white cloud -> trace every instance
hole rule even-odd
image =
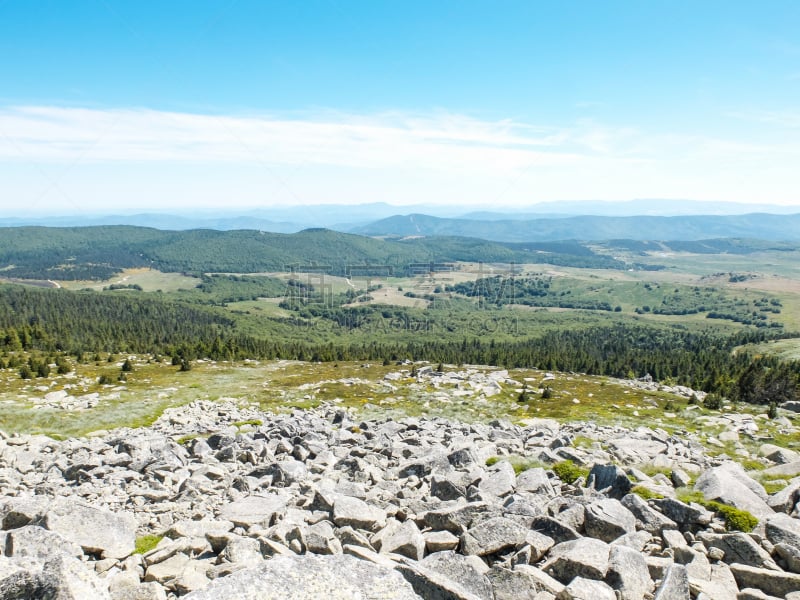
[[[566,164],[579,159],[575,152],[553,148],[563,140],[557,132],[542,134],[509,121],[487,122],[456,115],[418,117],[389,114],[367,117],[328,114],[326,119],[297,119],[201,115],[147,110],[98,110],[46,107],[15,107],[0,111],[0,131],[6,139],[0,145],[0,159],[26,158],[45,161],[228,161],[239,162],[256,161],[274,165],[328,165],[367,168],[398,166],[452,170],[511,170],[532,164]]]
[[[760,113],[747,116],[776,124],[772,136],[751,136],[752,126],[730,129],[727,136],[711,136],[702,131],[674,132],[587,120],[547,127],[507,120],[492,121],[445,113],[423,115],[392,112],[373,115],[358,115],[328,112],[302,116],[220,116],[135,109],[91,109],[25,106],[0,108],[0,210],[29,205],[44,211],[66,201],[87,210],[108,206],[109,202],[135,207],[258,206],[272,203],[295,204],[382,201],[404,204],[423,202],[446,204],[528,204],[538,201],[581,199],[618,200],[647,197],[666,197],[798,204],[800,144],[781,130],[800,120],[790,113]]]

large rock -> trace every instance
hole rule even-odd
[[[4,500],[0,506],[0,518],[3,530],[8,530],[24,526],[40,520],[42,516],[46,513],[51,501],[49,498],[42,496],[32,496],[28,497],[17,497]]]
[[[772,544],[785,543],[800,549],[800,520],[781,513],[774,515],[766,520],[765,526],[765,530],[767,537]]]
[[[339,527],[350,526],[356,529],[363,529],[369,531],[374,531],[383,527],[386,525],[386,513],[382,510],[376,507],[372,506],[357,498],[346,496],[340,496],[335,499],[333,510],[333,519],[335,524]]]
[[[0,554],[0,598],[11,600],[24,600],[30,598],[36,598],[40,590],[39,580],[34,569],[29,568],[29,565],[23,565],[18,560],[14,560]]]
[[[99,578],[93,571],[88,569],[83,563],[74,557],[60,556],[46,563],[40,576],[41,586],[39,593],[35,598],[65,600],[111,600],[106,583]]]
[[[557,600],[617,600],[614,590],[609,585],[602,581],[598,581],[576,576],[557,596]]]
[[[5,552],[6,556],[20,558],[27,558],[42,563],[59,555],[63,555],[80,558],[82,554],[81,548],[76,544],[65,540],[61,535],[34,525],[28,525],[9,531],[6,537]]]
[[[390,553],[402,555],[415,560],[420,560],[423,558],[425,549],[425,541],[418,527],[414,521],[408,520],[400,525],[397,529],[383,539],[380,546],[380,553]]]
[[[459,584],[464,590],[486,600],[492,600],[493,589],[487,577],[477,570],[471,560],[464,556],[455,552],[444,551],[429,555],[419,564],[423,567],[436,572]]]
[[[634,532],[636,527],[636,519],[632,512],[630,511],[617,500],[612,498],[608,498],[595,501],[586,506],[584,526],[587,535],[608,542],[612,541],[625,534]]]
[[[555,496],[555,491],[545,469],[541,468],[532,468],[524,471],[519,474],[516,479],[516,489],[520,492],[527,492],[535,494],[542,494],[551,497]]]
[[[529,575],[525,574],[518,570],[511,570],[499,567],[494,567],[486,575],[491,585],[491,591],[494,593],[493,600],[536,600],[542,590]]]
[[[608,495],[614,498],[620,498],[629,493],[632,487],[632,483],[624,471],[619,467],[615,465],[608,465],[594,464],[590,471],[587,482],[587,487],[592,487],[597,490],[606,490]]]
[[[309,554],[295,557],[282,556],[266,561],[262,566],[239,571],[213,581],[204,589],[193,592],[185,596],[185,600],[217,600],[229,598],[239,600],[308,600],[312,598],[323,598],[333,600],[416,600],[420,598],[398,572],[347,555],[319,556]]]
[[[605,580],[618,594],[620,600],[642,600],[646,594],[650,593],[654,586],[646,562],[642,553],[625,546],[617,545],[612,545],[609,557],[609,565]]]
[[[682,564],[673,563],[667,569],[658,588],[655,593],[654,600],[685,600],[690,597],[689,577],[686,568]]]
[[[516,483],[516,475],[512,466],[508,461],[499,461],[483,476],[478,484],[478,488],[484,495],[488,494],[497,497],[503,497],[511,494],[514,490]]]
[[[462,537],[462,551],[466,554],[471,554],[482,556],[496,553],[507,549],[520,547],[525,543],[528,530],[513,520],[503,517],[496,517],[483,522],[467,531]]]
[[[57,533],[67,540],[79,545],[87,554],[100,554],[105,558],[123,558],[131,554],[135,548],[136,519],[128,513],[114,513],[79,501],[66,499],[57,499],[51,505],[44,518],[43,524],[46,529]]]
[[[677,524],[671,519],[660,512],[651,508],[646,501],[636,494],[628,494],[622,498],[621,503],[626,508],[636,517],[637,527],[655,535],[659,534],[665,529],[677,529]]]
[[[591,538],[581,538],[577,540],[559,543],[551,549],[546,562],[542,565],[542,569],[563,583],[567,583],[577,576],[600,580],[604,578],[608,570],[610,547],[607,543]]]
[[[717,563],[711,566],[708,578],[691,577],[691,572],[689,580],[692,597],[703,597],[712,598],[715,600],[737,600],[739,589],[736,581],[728,565],[721,563]]]
[[[769,594],[780,597],[784,597],[791,592],[797,592],[800,588],[800,574],[787,573],[753,567],[744,565],[732,564],[730,568],[740,588],[757,588]]]
[[[706,533],[700,534],[699,539],[709,548],[718,548],[724,552],[723,560],[728,564],[737,563],[752,566],[777,570],[778,568],[768,553],[747,534],[739,532],[724,534],[716,534]]]
[[[248,496],[223,506],[219,513],[220,519],[229,521],[239,526],[246,527],[257,525],[268,527],[279,517],[285,513],[288,500],[286,496],[278,494],[263,495],[256,495]]]
[[[721,502],[749,512],[760,519],[771,516],[774,512],[766,502],[767,496],[762,486],[750,478],[738,464],[731,462],[727,462],[720,466],[709,469],[700,476],[695,484],[694,489],[702,492],[706,499]]]

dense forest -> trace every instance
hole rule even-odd
[[[355,360],[424,360],[457,364],[487,364],[511,367],[528,367],[620,377],[639,377],[649,374],[657,380],[669,380],[709,392],[755,402],[795,397],[800,367],[797,363],[779,363],[776,359],[758,358],[734,349],[745,344],[761,342],[777,335],[753,329],[726,336],[710,333],[694,333],[680,327],[671,328],[637,325],[600,326],[549,331],[522,339],[495,339],[491,337],[465,337],[457,330],[449,333],[437,330],[435,335],[375,336],[373,330],[364,326],[374,316],[401,319],[408,314],[403,308],[367,306],[348,309],[333,306],[326,318],[338,328],[338,335],[326,337],[306,335],[292,340],[282,336],[243,334],[236,322],[210,307],[182,303],[155,297],[37,289],[0,285],[0,356],[4,366],[13,366],[12,358],[22,351],[48,354],[63,353],[81,356],[87,352],[130,352],[166,355],[186,361],[205,356],[212,359],[281,358],[320,361]],[[283,319],[282,326],[303,326],[307,321],[301,317],[292,324]]]
[[[577,242],[561,242],[530,244],[507,244],[470,238],[442,237],[384,240],[320,229],[310,229],[294,234],[281,234],[242,230],[236,231],[192,230],[175,232],[127,226],[102,226],[98,227],[64,228],[21,227],[0,229],[0,275],[9,278],[52,280],[104,280],[125,268],[150,267],[166,272],[201,274],[206,273],[247,273],[319,269],[338,275],[349,275],[352,270],[369,266],[383,268],[401,276],[418,264],[464,261],[468,262],[547,263],[566,266],[622,269],[632,266],[608,256],[597,254],[585,245]]]

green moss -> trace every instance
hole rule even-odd
[[[703,493],[686,487],[676,489],[676,497],[678,500],[687,504],[692,503],[697,503],[703,505],[707,504]]]
[[[765,490],[767,494],[771,495],[780,491],[787,487],[788,483],[789,482],[783,477],[774,479],[764,478],[760,481]]]
[[[182,446],[187,444],[198,437],[198,434],[190,434],[182,436],[175,440],[177,444],[181,445]]]
[[[707,502],[706,507],[716,512],[722,516],[725,521],[726,529],[730,531],[741,531],[746,533],[752,531],[758,523],[758,518],[747,511],[728,505],[717,502]]]
[[[758,523],[758,519],[753,515],[747,511],[716,501],[707,501],[701,492],[684,488],[680,488],[676,493],[676,497],[680,500],[687,503],[691,502],[695,502],[716,513],[724,519],[727,531],[735,531],[750,532]]]
[[[533,459],[526,459],[526,458],[514,455],[501,457],[497,456],[489,457],[486,461],[486,466],[491,466],[502,460],[509,462],[517,475],[531,468],[544,467],[545,465],[540,461]]]
[[[163,538],[163,536],[157,535],[149,534],[138,537],[135,541],[135,547],[134,554],[144,554],[154,549]]]
[[[645,500],[654,499],[660,499],[664,496],[653,491],[648,488],[641,486],[634,486],[631,490],[631,492],[639,496]]]
[[[573,484],[579,477],[588,477],[588,470],[577,465],[572,460],[565,460],[553,465],[552,469],[559,478],[566,484]]]
[[[741,461],[741,466],[747,471],[759,471],[764,469],[767,467],[763,463],[757,460],[749,459]]]
[[[263,425],[263,421],[259,419],[249,419],[251,420],[246,420],[234,422],[232,425],[238,428],[241,428],[247,426],[259,426]]]

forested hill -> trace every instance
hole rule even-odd
[[[350,230],[363,235],[430,236],[440,235],[478,237],[483,239],[510,242],[554,241],[567,239],[590,240],[628,239],[639,240],[694,240],[739,237],[769,240],[800,240],[800,214],[788,215],[755,213],[743,215],[679,216],[632,216],[628,217],[582,216],[562,218],[511,219],[495,220],[435,217],[423,214],[400,215],[387,218]]]
[[[311,229],[292,234],[270,233],[250,230],[228,231],[204,230],[168,231],[130,226],[101,226],[69,228],[26,227],[0,228],[0,276],[10,278],[67,280],[104,279],[125,268],[150,267],[167,272],[222,272],[243,273],[273,271],[324,269],[334,274],[347,274],[350,268],[369,266],[400,271],[415,263],[458,261],[538,263],[542,262],[581,267],[625,268],[629,265],[594,252],[579,242],[528,244],[522,246],[458,237],[435,237],[390,241],[320,229]]]

